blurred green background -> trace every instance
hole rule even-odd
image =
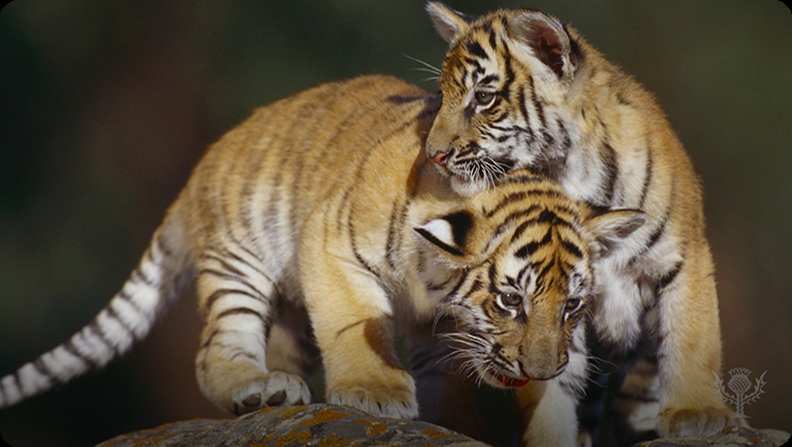
[[[394,74],[434,91],[437,87],[408,55],[439,67],[445,48],[424,12],[425,1],[352,0],[320,1],[165,0],[157,2],[90,0],[14,0],[0,12],[0,376],[61,342],[89,321],[119,288],[137,262],[162,216],[206,147],[260,105],[325,81],[376,72]],[[709,236],[717,265],[725,357],[723,376],[734,366],[752,369],[751,380],[766,370],[764,394],[745,410],[754,426],[792,429],[792,151],[792,17],[788,8],[776,0],[628,1],[454,1],[448,4],[467,13],[481,13],[499,7],[525,6],[544,10],[573,23],[588,40],[654,92],[691,155],[705,185]],[[192,370],[199,326],[194,301],[186,296],[133,352],[98,372],[0,413],[0,435],[12,446],[85,446],[127,432],[186,418],[225,416],[200,396]]]

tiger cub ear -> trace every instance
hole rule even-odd
[[[558,80],[571,77],[576,69],[578,58],[569,35],[562,25],[555,19],[538,11],[522,11],[509,21],[508,32],[515,41],[531,50],[526,52],[528,57],[532,56],[537,59],[554,73]]]
[[[414,228],[415,233],[424,239],[445,254],[451,255],[455,257],[462,257],[467,255],[465,248],[465,243],[473,226],[473,218],[467,211],[461,211],[443,217],[434,219],[423,225]]]
[[[620,209],[594,213],[587,219],[585,223],[592,238],[592,255],[596,258],[601,258],[605,257],[622,244],[624,240],[644,224],[647,220],[647,215],[643,212],[639,210],[627,209]]]
[[[456,42],[458,36],[464,32],[468,27],[469,18],[461,13],[458,12],[439,2],[429,2],[426,8],[435,27],[440,36],[450,45]]]

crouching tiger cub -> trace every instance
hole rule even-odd
[[[320,348],[325,369],[327,400],[382,416],[414,419],[418,414],[413,378],[398,364],[393,345],[393,324],[432,319],[440,312],[455,315],[477,349],[476,371],[488,382],[518,385],[530,377],[547,378],[558,374],[582,348],[583,335],[572,336],[592,293],[591,259],[644,223],[642,212],[626,210],[601,213],[566,197],[556,184],[525,172],[469,198],[457,196],[422,153],[424,139],[439,106],[437,98],[397,79],[373,75],[320,86],[260,109],[210,148],[154,235],[150,247],[121,290],[89,324],[63,344],[0,380],[0,407],[8,406],[106,363],[146,335],[155,319],[192,276],[196,277],[200,311],[205,321],[195,369],[202,392],[219,407],[240,415],[266,406],[308,403],[312,397],[302,377],[311,363],[299,350],[308,337]],[[308,318],[311,333],[297,331]]]
[[[725,404],[711,377],[721,369],[721,343],[713,263],[705,235],[701,185],[682,146],[652,96],[586,42],[576,30],[543,13],[532,10],[503,10],[471,19],[439,3],[429,3],[428,10],[440,35],[450,44],[439,78],[442,104],[427,139],[426,153],[457,191],[468,195],[516,169],[530,167],[560,182],[567,194],[597,206],[642,209],[648,214],[648,223],[628,238],[622,252],[597,264],[599,291],[591,309],[593,353],[604,358],[603,369],[616,362],[620,372],[626,369],[639,353],[656,364],[659,395],[659,416],[655,409],[656,428],[662,436],[704,435],[714,433],[728,423],[744,423]]]

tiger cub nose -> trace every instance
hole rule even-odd
[[[435,156],[429,157],[429,160],[436,164],[443,166],[447,165],[448,157],[448,153],[447,153],[440,151],[433,155]]]

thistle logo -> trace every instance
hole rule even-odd
[[[736,406],[737,417],[748,418],[744,413],[744,405],[755,402],[764,391],[762,389],[766,383],[763,379],[766,371],[755,381],[754,387],[751,392],[751,381],[749,380],[750,370],[746,368],[733,368],[729,370],[730,378],[725,387],[722,379],[715,374],[716,380],[715,384],[719,387],[720,391],[727,402]],[[727,387],[732,393],[727,392]]]

